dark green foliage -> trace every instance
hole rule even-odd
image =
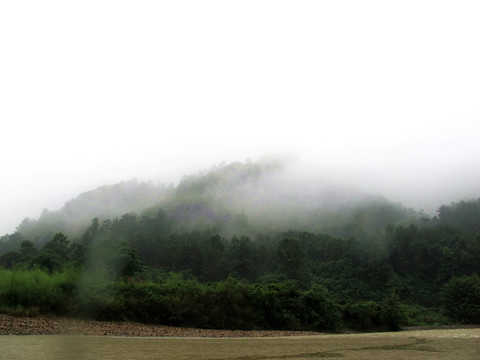
[[[11,268],[20,261],[21,257],[21,256],[18,252],[14,251],[10,251],[0,256],[0,268],[10,269]]]
[[[63,233],[57,233],[50,241],[45,244],[42,250],[45,251],[49,251],[56,254],[61,258],[65,260],[69,260],[70,254],[69,241]]]
[[[400,302],[400,299],[395,289],[389,289],[384,299],[381,304],[381,318],[383,323],[386,324],[388,330],[393,331],[400,331],[401,327],[406,321],[406,316]]]
[[[450,206],[442,205],[438,210],[438,219],[440,223],[454,227],[466,231],[480,231],[480,198],[476,200],[462,201],[456,203],[452,203]]]
[[[132,277],[134,274],[143,270],[143,262],[138,258],[137,251],[129,246],[125,241],[119,241],[114,238],[109,238],[99,242],[90,248],[88,258],[86,265],[86,270],[99,269],[103,269],[107,274],[109,279],[116,280],[114,279]]]
[[[255,246],[249,238],[244,236],[240,238],[234,236],[228,246],[227,260],[229,264],[230,271],[237,274],[241,278],[253,280],[257,277],[256,264],[257,259]]]
[[[103,268],[95,271],[88,271],[83,273],[79,278],[77,290],[75,294],[74,305],[71,310],[71,314],[77,316],[102,320],[122,320],[122,314],[118,296],[115,296],[115,282],[111,281]]]
[[[256,304],[264,318],[266,323],[270,325],[270,327],[278,329],[298,328],[301,325],[300,320],[297,315],[301,309],[300,299],[301,291],[296,282],[288,280],[290,281],[277,281],[274,283],[265,283],[257,285],[254,289],[257,299],[262,299]]]
[[[20,233],[16,232],[14,234],[6,235],[0,237],[0,256],[9,252],[18,251],[21,244],[25,239]]]
[[[224,279],[226,276],[227,263],[226,265],[225,253],[226,245],[224,240],[218,235],[214,235],[204,240],[200,243],[200,248],[203,256],[202,267],[200,278],[207,281],[218,281]]]
[[[447,323],[442,311],[454,322],[479,323],[480,284],[476,274],[480,272],[480,234],[476,227],[476,201],[440,207],[438,219],[426,219],[411,225],[388,225],[383,231],[373,230],[388,218],[400,216],[396,209],[377,204],[355,212],[354,220],[349,226],[336,229],[345,236],[290,230],[286,232],[256,231],[257,219],[250,219],[242,212],[223,218],[216,217],[215,226],[180,226],[177,219],[194,215],[211,216],[209,205],[197,203],[162,209],[140,216],[130,213],[108,220],[94,219],[83,235],[71,241],[63,232],[26,239],[18,233],[1,239],[7,250],[0,257],[1,272],[0,307],[4,309],[23,308],[102,319],[131,320],[185,326],[256,329],[260,328],[333,330],[343,326],[359,330],[399,330],[403,325]],[[194,179],[184,181],[185,193],[195,197],[219,186],[230,190],[230,183],[220,175],[206,178],[203,184]],[[249,234],[224,236],[221,229],[247,229]],[[243,169],[232,170],[237,176],[242,177]],[[250,179],[257,178],[254,172],[245,176]],[[384,211],[386,218],[375,217]]]
[[[340,324],[340,313],[324,288],[315,287],[308,291],[303,291],[293,283],[286,283],[255,285],[230,277],[223,281],[211,284],[203,284],[195,280],[189,280],[177,275],[171,275],[165,279],[155,282],[126,282],[106,283],[105,286],[88,295],[83,295],[76,308],[77,314],[102,319],[119,320],[119,319],[140,321],[150,323],[159,323],[177,326],[191,326],[209,328],[240,329],[258,329],[263,328],[329,330],[335,329]]]
[[[21,241],[19,255],[23,258],[29,257],[30,256],[34,256],[37,252],[38,251],[36,247],[32,242],[28,240]]]
[[[93,244],[97,237],[99,229],[99,220],[98,218],[94,218],[90,226],[87,230],[83,235],[81,239],[81,243],[86,246],[89,246]]]
[[[364,302],[351,303],[346,306],[344,310],[344,319],[347,325],[355,330],[366,331],[380,328],[384,325],[382,317],[382,310],[381,306],[377,303],[373,301],[362,301]]]
[[[212,321],[213,328],[245,329],[265,326],[264,322],[257,312],[257,308],[253,305],[258,301],[256,296],[251,290],[251,286],[244,282],[239,281],[235,278],[229,277],[230,278],[216,284],[208,289],[209,298],[208,303],[212,307],[209,316]]]
[[[37,267],[41,269],[46,271],[51,274],[62,269],[64,263],[64,259],[58,254],[51,250],[47,249],[40,251],[31,261],[31,265],[27,268],[33,268]]]
[[[8,269],[16,268],[24,270],[38,268],[51,273],[59,271],[68,266],[74,264],[78,265],[81,257],[82,249],[81,245],[76,243],[72,245],[63,233],[58,233],[53,236],[51,240],[46,242],[44,246],[38,251],[33,242],[24,239],[20,244],[20,248],[18,252],[12,252],[1,257],[0,260],[4,267]]]
[[[443,299],[443,303],[448,316],[454,320],[466,324],[480,324],[480,277],[476,274],[469,276],[455,277],[445,284],[442,290]]]
[[[452,324],[452,320],[446,317],[445,313],[441,307],[427,308],[417,305],[413,305],[401,304],[404,310],[406,325],[411,325],[426,326],[430,325],[433,326],[444,325],[448,325]]]
[[[458,276],[460,272],[460,268],[456,257],[454,251],[449,248],[450,247],[445,246],[442,250],[440,261],[440,267],[438,271],[438,276],[436,280],[443,283],[447,281],[453,276]]]
[[[409,273],[415,273],[422,277],[424,281],[432,281],[436,278],[438,269],[440,265],[439,263],[441,251],[435,237],[432,237],[429,229],[423,229],[411,224],[408,228],[400,227],[395,228],[392,236],[389,260],[396,272],[401,275]]]
[[[0,270],[0,307],[6,310],[10,309],[15,310],[19,308],[29,309],[36,309],[43,313],[51,313],[64,314],[70,311],[73,300],[73,293],[76,286],[76,273],[68,271],[51,275],[39,269],[23,271]]]
[[[323,330],[321,329],[331,330],[335,330],[340,323],[341,319],[338,308],[329,296],[328,291],[323,287],[316,285],[314,285],[311,289],[305,292],[302,297],[302,302],[305,307],[304,314],[301,316],[303,323],[308,324],[314,329]]]
[[[279,261],[280,267],[280,271],[284,273],[289,278],[299,280],[305,280],[307,272],[306,263],[306,253],[299,239],[285,238],[279,244],[277,250],[277,256]]]

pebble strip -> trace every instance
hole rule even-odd
[[[160,325],[154,325],[130,322],[118,322],[85,320],[40,316],[33,317],[15,316],[4,314],[0,314],[0,335],[83,335],[106,336],[139,336],[146,337],[150,336],[165,337],[212,337],[216,338],[227,337],[268,337],[318,335],[323,334],[319,332],[263,330],[219,330],[175,327]]]

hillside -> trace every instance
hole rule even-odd
[[[170,190],[164,185],[131,180],[112,185],[106,185],[91,191],[83,193],[77,197],[66,202],[60,210],[54,211],[44,210],[38,220],[26,218],[17,228],[17,232],[23,236],[37,243],[42,243],[50,239],[55,232],[63,232],[75,238],[80,236],[86,229],[93,218],[106,219],[112,219],[126,213],[137,213],[169,197]]]
[[[79,238],[88,227],[93,218],[113,220],[127,213],[153,218],[160,210],[173,220],[173,226],[180,231],[199,230],[214,226],[225,236],[245,235],[261,231],[285,231],[291,229],[316,232],[323,232],[341,236],[359,235],[383,230],[386,224],[413,223],[418,221],[417,214],[383,198],[362,193],[349,187],[328,183],[323,180],[296,178],[282,162],[245,163],[238,162],[227,165],[223,164],[202,172],[185,176],[176,187],[133,181],[106,186],[84,193],[69,201],[58,211],[44,211],[38,220],[26,219],[18,226],[17,233],[38,244],[45,243],[55,232],[62,232],[73,238]]]
[[[0,243],[0,303],[2,311],[65,315],[104,320],[126,320],[177,326],[188,326],[224,329],[332,330],[343,327],[364,330],[397,330],[403,325],[433,325],[454,323],[479,324],[480,254],[479,240],[480,200],[469,200],[439,206],[437,217],[429,218],[384,199],[320,181],[302,182],[278,164],[246,162],[218,166],[204,172],[184,177],[177,187],[170,188],[135,182],[106,187],[81,195],[57,212],[45,212],[39,220],[23,222],[16,233],[2,237]],[[83,226],[84,231],[75,237],[67,231],[78,230]],[[87,224],[89,216],[96,216]]]
[[[331,183],[321,179],[304,178],[301,174],[295,174],[283,163],[238,163],[215,167],[205,172],[184,177],[168,199],[143,212],[147,216],[154,216],[160,209],[174,219],[177,229],[190,230],[215,226],[224,236],[239,235],[248,235],[261,231],[285,231],[291,229],[316,232],[323,232],[337,235],[346,236],[365,231],[371,233],[382,231],[387,224],[416,223],[419,217],[413,210],[409,210],[382,197],[363,193],[353,188]]]

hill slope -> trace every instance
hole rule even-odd
[[[289,229],[329,233],[341,236],[359,235],[383,230],[388,223],[414,223],[419,219],[412,210],[408,210],[381,197],[368,195],[351,188],[329,183],[321,179],[311,179],[292,173],[282,162],[236,163],[220,165],[200,173],[185,176],[176,187],[133,181],[102,187],[82,194],[66,203],[60,210],[52,212],[45,210],[38,220],[25,219],[16,230],[24,237],[38,243],[48,241],[54,233],[61,231],[74,238],[78,238],[88,227],[93,218],[113,219],[127,213],[133,213],[147,217],[155,217],[160,210],[173,220],[176,230],[185,231],[214,227],[225,236],[263,231],[285,231]]]
[[[47,240],[53,233],[61,231],[74,237],[80,236],[88,226],[93,218],[108,219],[120,216],[125,213],[140,212],[147,207],[151,206],[168,197],[169,191],[164,185],[159,185],[132,180],[108,186],[103,186],[91,191],[80,194],[77,198],[67,201],[63,207],[57,211],[52,211],[44,210],[38,220],[26,218],[17,228],[17,232],[27,238],[38,241]]]

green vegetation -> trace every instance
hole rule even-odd
[[[404,325],[436,325],[450,322],[480,324],[480,242],[480,201],[465,201],[441,206],[433,219],[378,199],[365,199],[351,203],[349,208],[335,208],[328,213],[299,207],[294,201],[291,208],[279,206],[283,200],[277,197],[267,200],[261,189],[252,190],[262,176],[277,169],[251,164],[236,164],[184,179],[176,189],[171,189],[168,199],[138,215],[130,212],[111,219],[94,218],[86,229],[76,237],[60,232],[62,225],[47,239],[43,226],[35,236],[35,228],[3,237],[0,246],[0,309],[9,312],[46,313],[102,319],[130,320],[171,325],[236,329],[308,329],[333,331],[344,327],[359,330],[397,330]],[[263,213],[252,212],[250,206],[257,201]],[[237,211],[239,204],[248,210]]]
[[[1,309],[8,312],[33,314],[40,313],[49,313],[64,314],[68,313],[73,301],[72,295],[75,287],[77,274],[74,272],[66,270],[62,272],[53,274],[49,274],[39,269],[32,270],[0,270],[0,299]]]
[[[476,273],[471,276],[454,277],[443,286],[444,305],[448,315],[453,319],[459,322],[469,324],[480,324],[480,278]]]

